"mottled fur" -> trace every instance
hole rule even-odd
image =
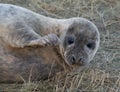
[[[27,9],[18,6],[7,4],[0,4],[0,56],[1,54],[0,61],[0,82],[21,82],[30,78],[35,80],[40,79],[45,79],[57,72],[64,70],[66,68],[70,67],[86,65],[87,64],[91,61],[95,54],[98,48],[99,44],[99,33],[97,27],[91,22],[86,19],[77,17],[76,18],[64,19],[58,19],[47,17],[44,16],[33,12]],[[75,42],[71,45],[68,45],[66,37],[69,37],[67,36],[74,37]],[[95,45],[93,49],[88,49],[90,48],[86,47],[89,42],[94,42]],[[74,56],[74,63],[72,62]]]

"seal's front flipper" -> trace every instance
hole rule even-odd
[[[60,44],[60,40],[57,36],[57,35],[52,33],[47,35],[46,35],[38,39],[30,41],[28,45],[29,46],[37,45],[44,46],[55,46]]]
[[[36,45],[43,46],[55,46],[60,44],[60,40],[57,36],[57,35],[52,33],[44,36],[42,36],[34,31],[32,28],[27,25],[19,23],[18,24],[16,23],[14,26],[13,24],[9,26],[12,26],[12,28],[7,29],[10,30],[7,34],[8,35],[4,37],[4,39],[6,42],[6,43],[15,48],[24,48],[26,46],[32,46]],[[17,25],[19,26],[16,26]]]
[[[24,31],[23,34],[24,35],[23,37],[21,33],[19,36],[14,36],[13,40],[12,41],[10,40],[11,41],[8,40],[10,43],[12,47],[19,48],[23,48],[27,46],[33,46],[38,45],[43,47],[48,46],[56,46],[60,44],[60,40],[57,36],[57,35],[52,33],[44,36],[42,37],[34,33],[28,33],[28,31],[26,36]]]

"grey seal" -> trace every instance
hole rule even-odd
[[[27,9],[23,8],[22,7],[9,4],[0,4],[0,56],[1,54],[0,61],[0,82],[19,82],[27,80],[30,77],[35,80],[40,79],[45,79],[54,74],[70,67],[78,67],[86,65],[92,60],[95,54],[98,49],[100,41],[99,33],[97,28],[94,23],[84,18],[78,17],[71,18],[67,19],[58,19],[44,16]]]

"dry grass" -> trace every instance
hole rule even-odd
[[[87,18],[94,22],[98,27],[100,32],[101,38],[101,42],[100,47],[94,59],[90,64],[90,65],[80,72],[64,74],[59,74],[55,76],[55,77],[45,81],[33,82],[27,82],[22,85],[15,84],[9,85],[1,84],[0,91],[1,92],[120,92],[120,1],[118,0],[2,0],[4,1],[0,1],[0,2],[11,3],[25,7],[26,7],[39,13],[42,11],[42,13],[48,16],[51,16],[61,18],[65,18],[74,17],[78,16]]]

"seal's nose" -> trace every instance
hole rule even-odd
[[[72,65],[76,64],[76,60],[74,55],[73,57],[72,55],[71,60]]]
[[[79,65],[85,65],[86,59],[81,57],[78,62]]]
[[[74,55],[72,56],[71,57],[71,64],[74,65],[78,65],[82,66],[85,65],[86,61],[86,60],[87,59],[83,58],[82,57],[77,60]]]

